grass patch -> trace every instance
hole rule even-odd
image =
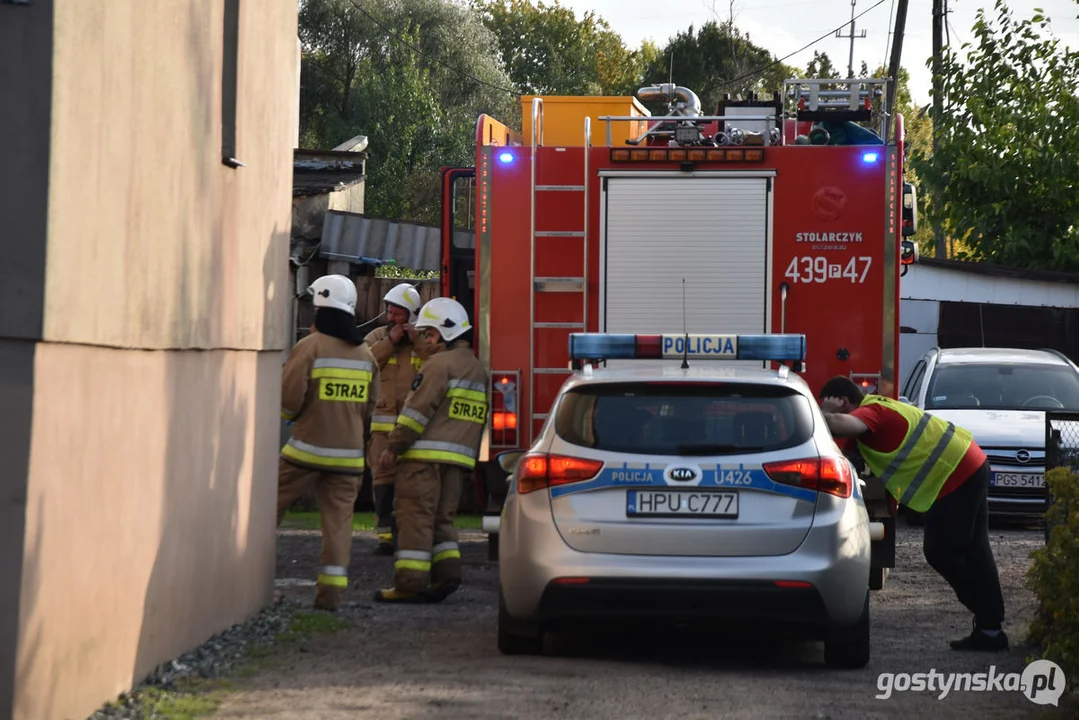
[[[349,622],[331,614],[322,612],[296,612],[293,617],[288,630],[277,636],[278,642],[291,642],[310,635],[332,633],[349,627]]]
[[[191,654],[181,657],[177,663],[168,662],[159,667],[180,667],[176,673],[165,676],[152,676],[130,692],[122,694],[116,702],[109,703],[91,716],[91,720],[135,719],[142,720],[195,720],[212,715],[219,709],[228,693],[236,689],[229,678],[240,680],[252,677],[267,668],[278,650],[315,636],[328,634],[349,627],[350,623],[336,615],[318,611],[299,611],[294,604],[285,601],[267,611],[273,614],[259,626],[249,625],[239,631],[247,638],[243,644],[231,643],[231,651],[222,652],[222,643],[214,644],[213,639],[208,645],[212,658],[210,666],[201,666],[190,661]]]
[[[320,529],[320,520],[318,511],[299,511],[287,513],[281,527],[293,529],[316,530]],[[354,531],[374,531],[375,523],[375,514],[371,512],[354,513],[352,525]],[[456,527],[460,530],[477,530],[481,529],[482,516],[478,515],[457,515],[454,521]]]
[[[142,693],[142,711],[148,717],[163,720],[191,720],[212,715],[221,706],[222,681],[202,681],[188,684],[180,693],[166,691],[156,688],[150,688]]]

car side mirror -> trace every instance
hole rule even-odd
[[[525,453],[519,450],[500,452],[496,457],[496,461],[501,468],[508,476],[513,474],[519,461]]]

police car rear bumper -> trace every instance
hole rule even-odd
[[[587,583],[569,584],[552,583],[547,586],[540,602],[536,620],[547,625],[587,621],[591,624],[605,619],[622,624],[636,620],[653,622],[658,619],[676,622],[710,621],[739,626],[748,621],[786,626],[786,630],[796,629],[827,631],[834,625],[818,589],[811,586],[780,586],[768,581],[738,580],[667,580],[651,578],[591,578]]]

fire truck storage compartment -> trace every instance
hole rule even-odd
[[[615,333],[683,333],[683,278],[685,282],[685,331],[692,333],[760,333],[769,331],[768,285],[771,269],[772,190],[770,173],[728,173],[692,178],[681,174],[613,175],[604,177],[600,266],[600,331]]]

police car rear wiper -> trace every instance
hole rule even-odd
[[[680,455],[699,455],[760,452],[764,449],[762,446],[753,446],[730,444],[704,443],[677,444],[676,449]]]

